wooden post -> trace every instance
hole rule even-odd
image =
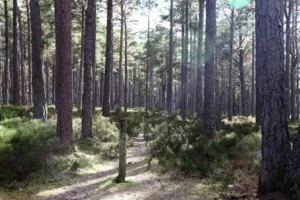
[[[127,125],[127,120],[126,118],[122,118],[121,120],[120,118],[120,127],[119,144],[119,174],[117,178],[116,177],[116,182],[119,183],[125,182],[126,172],[126,143]]]

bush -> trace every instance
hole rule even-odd
[[[96,154],[101,153],[103,156],[111,158],[112,157],[116,157],[118,154],[118,148],[117,150],[118,144],[119,130],[114,122],[111,122],[109,118],[106,118],[99,114],[94,116],[93,127],[93,136],[94,137],[90,138],[81,139],[81,120],[82,119],[78,118],[73,119],[73,130],[75,139],[80,150],[84,151],[87,153]]]
[[[0,134],[0,181],[7,180],[5,181],[21,180],[25,178],[32,172],[39,170],[42,166],[46,164],[47,156],[52,152],[55,147],[56,142],[55,121],[50,121],[46,123],[36,120],[25,120],[18,118],[10,119],[0,123],[1,127]]]
[[[21,107],[9,105],[4,105],[6,106],[0,106],[0,121],[4,121],[5,119],[9,119],[19,117],[29,117],[33,116],[33,108],[28,106],[25,106]]]
[[[112,120],[119,128],[120,119],[125,118],[127,119],[127,134],[129,137],[130,138],[137,137],[143,130],[143,125],[145,121],[145,118],[146,114],[143,110],[136,108],[134,109],[130,109],[126,114],[125,112],[118,109],[112,113]]]
[[[217,169],[223,169],[224,173],[231,170],[234,160],[243,158],[254,162],[260,149],[261,136],[257,134],[258,128],[255,124],[251,122],[233,123],[229,124],[223,123],[223,129],[217,133],[214,139],[209,140],[205,138],[202,132],[202,125],[196,118],[191,118],[184,120],[176,113],[169,115],[161,115],[158,119],[154,119],[149,122],[150,128],[150,133],[154,139],[150,144],[152,152],[152,158],[157,158],[161,164],[167,167],[177,166],[186,173],[193,173],[198,172],[203,176],[205,176]],[[257,166],[253,165],[254,170],[256,170]]]

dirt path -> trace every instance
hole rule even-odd
[[[43,191],[37,194],[40,200],[119,200],[174,200],[178,199],[182,200],[189,199],[203,199],[190,194],[191,185],[195,185],[197,180],[185,179],[176,179],[169,174],[162,175],[154,173],[148,170],[148,166],[145,159],[149,149],[146,146],[143,137],[141,136],[134,139],[133,146],[127,150],[127,179],[128,183],[116,184],[111,180],[117,176],[118,165],[117,161],[108,164],[101,169],[98,173],[84,177],[77,177],[74,184],[65,186],[47,191]]]

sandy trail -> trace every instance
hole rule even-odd
[[[149,171],[147,163],[145,162],[145,158],[149,150],[146,146],[142,135],[134,139],[133,146],[127,149],[127,175],[126,179],[129,183],[116,184],[111,181],[113,178],[117,176],[118,164],[117,160],[102,167],[98,173],[84,177],[78,177],[74,179],[75,184],[65,186],[52,190],[40,192],[38,195],[40,200],[174,200],[178,199],[182,200],[187,199],[195,199],[189,197],[189,188],[196,183],[192,180],[188,179],[176,179],[168,174],[162,175]]]

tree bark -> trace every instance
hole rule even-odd
[[[103,116],[107,117],[110,116],[110,104],[109,100],[110,94],[110,75],[111,69],[110,71],[111,65],[111,56],[113,44],[112,37],[112,23],[113,11],[113,7],[112,0],[107,0],[107,24],[106,43],[106,53],[105,58],[106,56],[105,65],[105,80],[104,85],[103,104],[103,108],[102,112]]]
[[[231,8],[231,22],[230,26],[231,31],[230,38],[230,55],[229,72],[228,71],[229,79],[229,86],[228,91],[229,89],[228,96],[228,120],[231,121],[232,119],[233,106],[232,93],[233,95],[232,88],[232,76],[233,58],[233,53],[234,35],[234,25],[235,27],[234,18],[234,8]]]
[[[95,6],[93,8],[93,16],[92,33],[92,68],[92,112],[95,112],[96,108],[96,98],[97,100],[96,91],[96,6],[97,4],[95,2]]]
[[[243,116],[247,116],[247,105],[246,88],[245,80],[244,63],[244,56],[245,52],[242,46],[243,36],[241,32],[241,25],[239,25],[239,62],[240,80],[241,98],[241,115]]]
[[[72,24],[71,17],[72,19],[71,6],[71,0],[55,0],[55,21],[56,43],[56,98],[57,120],[57,135],[64,146],[69,147],[73,146],[73,139],[72,116],[72,43],[71,36]]]
[[[20,91],[20,83],[19,70],[18,47],[18,38],[17,23],[17,19],[18,9],[17,0],[13,0],[13,56],[12,60],[13,78],[13,86],[12,91],[13,99],[12,97],[13,103],[12,101],[13,105],[19,105],[21,104]]]
[[[256,44],[257,60],[259,79],[260,99],[261,111],[262,155],[261,173],[259,183],[259,193],[264,194],[280,191],[282,185],[284,173],[287,165],[290,159],[291,151],[289,141],[288,127],[285,112],[285,101],[284,97],[285,93],[284,87],[284,55],[283,24],[283,0],[258,0],[256,3],[256,36],[257,40]]]
[[[27,40],[28,48],[27,46],[28,56],[28,86],[29,90],[28,97],[28,102],[30,106],[32,103],[32,81],[31,83],[32,77],[32,68],[31,70],[32,64],[31,47],[31,30],[30,17],[29,0],[26,0],[26,4],[27,18],[27,33],[28,31],[27,38],[28,42]]]
[[[82,81],[83,75],[82,77],[83,72],[84,58],[84,41],[85,23],[85,0],[82,0],[81,15],[82,15],[81,20],[81,39],[81,53],[80,64],[79,71],[78,88],[78,103],[77,108],[80,109],[82,105]]]
[[[8,89],[9,91],[9,86],[8,65],[9,56],[8,53],[8,15],[7,0],[4,0],[5,24],[5,59],[4,68],[4,72],[3,85],[4,83],[3,92],[3,102],[4,104],[8,104],[9,103],[9,99],[8,94],[9,96]]]
[[[291,112],[290,91],[290,59],[291,37],[290,23],[291,21],[292,4],[292,0],[285,0],[285,6],[287,6],[286,11],[285,9],[286,25],[286,55],[285,62],[286,60],[285,80],[286,98],[286,113],[288,120],[290,117]]]
[[[45,68],[46,84],[46,88],[45,92],[46,96],[46,104],[48,105],[50,104],[49,99],[50,101],[49,96],[49,61],[47,57],[45,63]]]
[[[170,0],[170,31],[169,50],[169,56],[168,69],[168,73],[167,92],[167,110],[170,114],[172,112],[173,108],[173,69],[173,58],[174,50],[173,37],[174,17],[173,9],[174,5],[172,4],[174,4],[173,0]]]
[[[88,0],[86,14],[85,24],[84,45],[84,87],[82,101],[82,128],[81,137],[84,138],[88,137],[92,137],[92,123],[93,103],[93,76],[92,72],[93,66],[93,42],[95,42],[93,39],[93,34],[95,15],[94,11],[95,7],[95,0]]]
[[[119,145],[119,173],[117,179],[116,177],[116,182],[119,183],[125,182],[126,174],[126,143],[127,125],[127,120],[125,119],[121,119],[120,122],[120,128]]]
[[[43,74],[43,54],[42,33],[39,0],[31,0],[30,3],[31,24],[32,40],[31,38],[32,46],[32,55],[35,55],[32,60],[32,82],[33,94],[34,116],[35,119],[41,119],[45,121],[47,120],[47,106],[45,94],[45,90]]]
[[[146,103],[145,107],[146,113],[148,113],[149,101],[148,102],[149,88],[148,90],[149,82],[149,70],[150,66],[149,65],[150,43],[150,8],[148,11],[148,21],[147,38],[147,44],[146,61],[146,88],[145,86],[146,90]]]
[[[216,49],[215,58],[215,100],[216,118],[216,130],[220,130],[221,128],[221,119],[222,121],[221,114],[221,98],[222,100],[220,89],[220,76],[218,62],[217,50]]]
[[[203,130],[205,135],[210,138],[214,136],[216,129],[216,122],[215,99],[214,94],[215,86],[215,82],[214,78],[215,74],[215,58],[216,36],[216,0],[209,0],[206,5],[206,29],[205,52],[205,64],[204,99],[204,116]]]
[[[253,31],[252,36],[252,78],[251,82],[252,86],[251,101],[251,115],[254,116],[255,116],[255,103],[256,105],[255,98],[255,72],[256,74],[255,69],[255,36]]]
[[[19,8],[18,10],[18,15],[19,33],[19,40],[20,56],[21,74],[21,103],[22,105],[26,105],[26,93],[25,89],[26,81],[25,74],[24,57],[24,48],[23,37],[23,33],[21,17],[21,12]]]
[[[121,24],[120,37],[120,41],[119,58],[119,76],[118,89],[119,90],[118,93],[119,96],[118,101],[118,107],[121,108],[122,106],[122,100],[123,96],[122,92],[123,82],[122,72],[123,56],[123,41],[124,23],[124,7],[123,9],[124,4],[123,0],[120,1],[121,9],[121,19],[120,26]]]
[[[183,51],[184,57],[181,58],[183,59],[182,72],[181,93],[181,109],[180,111],[183,118],[185,118],[187,115],[187,85],[188,61],[188,31],[189,22],[188,18],[189,8],[188,1],[185,1],[185,10],[183,7],[183,13],[182,13],[184,17],[182,19],[183,26],[185,26],[184,31],[183,29],[184,33],[182,40],[184,40],[183,49]]]
[[[127,106],[128,108],[127,102],[128,104],[127,100],[128,86],[128,50],[127,39],[128,41],[127,34],[127,27],[126,16],[124,13],[124,26],[125,36],[124,34],[125,38],[125,53],[124,51],[125,55],[125,78],[124,95],[124,109],[126,113],[127,111]]]

